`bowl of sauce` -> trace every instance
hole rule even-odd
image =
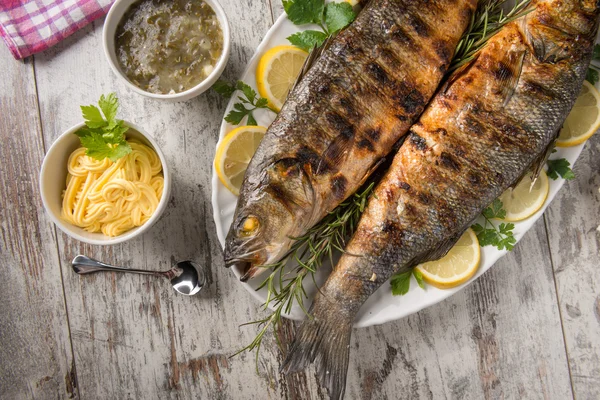
[[[123,79],[132,90],[149,97],[174,101],[185,101],[202,93],[212,86],[223,72],[229,56],[230,46],[230,33],[227,19],[220,5],[214,0],[117,0],[110,9],[105,22],[103,34],[105,54],[114,73]]]

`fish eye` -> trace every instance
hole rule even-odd
[[[240,225],[239,232],[240,236],[247,237],[255,235],[258,231],[260,227],[260,222],[258,218],[254,216],[250,215],[251,216],[246,217]]]

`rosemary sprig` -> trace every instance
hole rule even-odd
[[[290,313],[295,302],[308,316],[308,312],[303,301],[308,298],[304,285],[304,280],[309,276],[314,280],[314,275],[327,257],[333,266],[334,249],[343,252],[347,240],[351,237],[366,206],[376,182],[372,182],[363,189],[357,192],[327,215],[304,235],[295,239],[291,248],[279,262],[262,267],[270,269],[270,274],[261,284],[257,290],[267,286],[268,293],[266,301],[263,306],[266,311],[270,305],[273,310],[268,316],[262,319],[244,324],[245,325],[257,324],[260,329],[255,339],[248,345],[236,353],[236,355],[246,350],[251,351],[256,349],[256,357],[258,355],[263,338],[270,328],[275,329],[281,322],[282,313]],[[285,271],[289,261],[294,262],[294,267]]]
[[[516,0],[515,5],[507,12],[504,11],[504,6],[507,0],[487,0],[477,8],[473,16],[470,24],[458,44],[448,72],[453,71],[472,60],[477,52],[485,45],[489,38],[495,34],[506,24],[526,14],[532,10],[527,8],[531,0]]]

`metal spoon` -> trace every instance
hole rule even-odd
[[[120,272],[126,272],[147,275],[161,276],[169,279],[174,289],[178,292],[185,295],[193,295],[197,293],[202,289],[206,282],[206,277],[202,270],[196,264],[191,261],[182,261],[177,263],[177,265],[168,271],[152,271],[119,267],[110,265],[88,257],[83,255],[78,255],[72,261],[73,270],[78,274],[83,275],[101,271]]]

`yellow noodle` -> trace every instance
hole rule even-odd
[[[85,155],[85,148],[79,148],[70,155],[67,168],[66,188],[63,193],[62,218],[68,222],[91,232],[101,232],[108,236],[117,236],[148,221],[157,208],[163,193],[164,183],[160,159],[154,150],[135,140],[127,141],[133,149],[131,153],[115,162],[106,159],[99,161]]]

